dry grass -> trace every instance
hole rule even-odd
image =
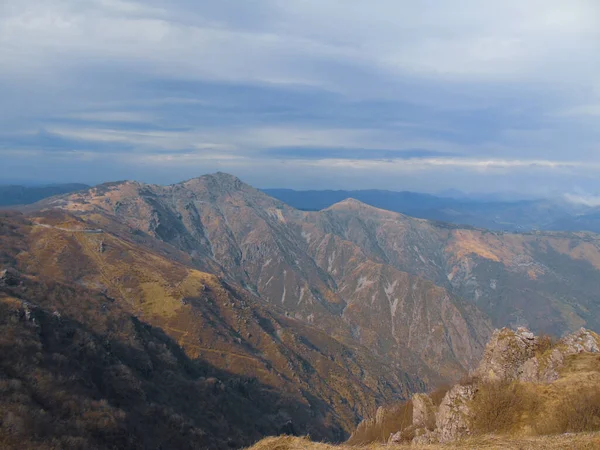
[[[591,354],[581,354],[568,357],[559,379],[552,384],[538,384],[514,382],[492,382],[480,384],[476,395],[471,405],[473,413],[472,429],[475,434],[483,434],[490,433],[512,435],[552,435],[566,433],[600,431],[600,356]]]
[[[536,353],[538,357],[542,355],[549,350],[553,348],[557,344],[556,339],[552,336],[547,334],[543,334],[538,337]]]
[[[391,406],[385,407],[378,413],[379,421],[375,421],[375,419],[368,419],[360,423],[359,425],[348,441],[349,445],[362,445],[375,442],[384,443],[389,439],[390,434],[403,430],[411,425],[413,420],[412,413],[413,406],[411,401],[407,401]]]
[[[337,446],[312,442],[307,438],[299,438],[285,436],[265,439],[252,446],[250,450],[350,450],[356,449],[375,450],[388,450],[408,448],[418,450],[440,450],[449,449],[472,450],[480,449],[495,450],[507,449],[522,450],[556,450],[561,449],[590,450],[600,448],[600,433],[582,433],[580,434],[568,434],[544,437],[530,437],[516,438],[493,436],[483,436],[444,445],[427,445],[421,446],[373,444],[362,446],[341,445]]]
[[[374,418],[365,420],[361,422],[348,441],[348,445],[365,445],[371,443],[383,443],[387,442],[391,434],[402,431],[403,440],[410,441],[414,436],[414,428],[412,427],[413,417],[413,406],[411,401],[408,401],[385,407],[378,413],[380,421],[376,421]],[[447,385],[443,385],[428,394],[435,405],[439,406],[451,386]],[[431,428],[436,424],[430,424]]]
[[[471,426],[474,434],[500,433],[507,433],[515,431],[522,426],[523,417],[526,412],[531,416],[535,414],[538,404],[536,396],[531,393],[524,384],[516,382],[487,382],[479,385],[478,390],[471,405],[472,417]]]

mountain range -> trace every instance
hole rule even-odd
[[[0,207],[31,204],[48,197],[72,192],[88,188],[88,185],[76,183],[70,183],[66,184],[58,184],[39,186],[0,185]]]
[[[190,401],[203,402],[208,378],[225,397],[247,414],[236,429],[237,418],[229,424],[201,431],[215,440],[214,448],[233,446],[249,445],[255,438],[282,430],[334,441],[346,439],[360,420],[373,414],[378,405],[408,398],[413,393],[455,380],[475,367],[494,327],[526,325],[535,331],[559,335],[583,326],[599,330],[600,240],[591,232],[544,232],[512,233],[426,220],[371,206],[356,199],[346,199],[318,211],[300,211],[228,174],[216,173],[165,187],[130,181],[110,183],[48,199],[2,216],[0,265],[15,271],[16,282],[0,285],[1,301],[20,319],[5,326],[29,335],[45,351],[66,322],[79,333],[93,335],[95,351],[88,358],[112,358],[120,373],[128,373],[126,390],[138,385],[130,403],[120,406],[128,420],[134,421],[144,396],[150,396],[160,410],[183,416],[195,434],[205,425],[206,417],[176,410],[153,386],[165,377],[202,387],[190,392]],[[107,397],[113,407],[119,398],[92,382],[77,394],[92,399]],[[134,349],[139,360],[129,358],[129,351],[109,356],[97,346],[102,342]],[[31,330],[27,309],[40,313],[42,332]],[[72,341],[64,341],[50,353],[72,355]],[[92,431],[78,430],[78,438],[94,445]],[[43,376],[55,379],[53,364],[48,363]],[[76,368],[85,380],[90,369],[82,365]],[[168,439],[169,428],[154,431]],[[15,378],[26,385],[25,370]],[[263,394],[272,401],[252,402]]]
[[[567,196],[559,196],[551,198],[521,200],[517,199],[509,200],[496,199],[492,197],[440,196],[411,192],[398,192],[381,190],[335,191],[330,190],[316,191],[298,191],[287,189],[264,189],[265,193],[301,210],[315,211],[327,208],[348,198],[353,198],[375,207],[429,220],[480,227],[497,231],[511,231],[524,232],[537,230],[558,231],[584,231],[600,232],[600,209],[595,205]]]

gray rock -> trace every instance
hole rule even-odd
[[[539,383],[550,383],[558,379],[559,375],[559,371],[563,364],[564,360],[564,353],[556,347],[550,352],[538,357],[531,358],[522,365],[519,370],[519,380],[524,382]]]
[[[562,338],[559,342],[551,351],[539,356],[535,356],[529,359],[519,367],[518,372],[519,374],[518,379],[521,381],[537,383],[550,383],[558,379],[560,368],[563,366],[565,357],[569,355],[583,353],[596,353],[600,352],[597,335],[582,327],[576,332],[569,334]]]
[[[596,353],[600,352],[597,339],[590,331],[584,328],[580,328],[579,330],[564,337],[558,342],[567,348],[563,350],[564,355],[576,354],[585,352]]]
[[[474,374],[478,379],[491,381],[496,380],[510,380],[519,378],[521,366],[527,361],[534,356],[537,348],[537,339],[528,329],[520,327],[515,331],[505,328],[494,332],[490,341],[487,345],[481,362]]]
[[[415,438],[411,442],[412,445],[426,445],[435,444],[440,442],[439,433],[436,431],[426,430],[422,433],[416,433]]]
[[[399,431],[395,433],[391,433],[389,439],[388,438],[388,443],[397,444],[402,442],[402,433],[403,432]]]
[[[473,399],[476,389],[473,385],[464,386],[460,385],[455,385],[445,396],[440,405],[436,417],[436,426],[439,439],[439,442],[443,443],[452,441],[470,434],[470,429],[469,425],[471,412],[469,406],[469,402]]]
[[[436,420],[435,416],[436,412],[436,408],[431,398],[426,394],[416,394],[412,396],[413,412],[413,426],[417,428],[434,429]]]

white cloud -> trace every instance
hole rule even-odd
[[[596,196],[587,194],[573,194],[569,193],[564,195],[564,199],[569,202],[577,205],[581,205],[591,207],[596,207],[600,206],[600,196]]]
[[[133,61],[144,64],[151,70],[181,76],[188,70],[191,76],[219,79],[315,84],[336,87],[336,75],[316,66],[315,62],[338,61],[393,75],[412,73],[430,76],[463,77],[470,79],[524,79],[595,84],[600,62],[595,56],[600,52],[600,4],[593,0],[576,0],[568,2],[556,0],[504,1],[485,2],[465,0],[432,6],[426,2],[392,1],[380,0],[374,3],[341,0],[317,1],[268,1],[262,6],[270,11],[269,19],[246,27],[232,27],[225,16],[211,17],[210,2],[183,2],[177,10],[165,1],[158,7],[122,0],[69,1],[9,0],[1,11],[0,59],[10,71],[29,67],[33,56],[39,65],[52,66],[58,70],[68,58],[70,64],[77,64],[76,58],[84,57],[115,60],[123,64]]]
[[[137,157],[146,152],[150,161],[217,158],[246,165],[257,150],[276,147],[374,149],[419,149],[465,155],[461,158],[424,158],[402,162],[406,170],[584,171],[597,164],[600,85],[600,3],[596,0],[530,0],[427,2],[388,0],[265,0],[260,2],[86,0],[5,0],[0,5],[0,91],[4,101],[0,108],[0,130],[44,129],[67,139],[106,145],[106,154],[119,153],[118,144],[134,146]],[[262,116],[259,106],[270,101],[267,95],[247,100],[192,93],[154,92],[143,84],[154,80],[171,82],[290,87],[304,86],[336,94],[337,105],[297,106],[294,97],[278,117],[283,101]],[[388,171],[399,169],[401,163],[339,160],[297,162]],[[343,116],[344,108],[371,100],[364,111]],[[187,111],[173,107],[203,108],[204,114],[187,119]],[[395,117],[396,111],[408,105],[415,116]],[[163,131],[176,128],[179,121],[185,122],[180,131]],[[133,129],[141,122],[154,129]],[[268,118],[289,117],[284,124]],[[110,122],[99,127],[92,122]],[[61,123],[74,118],[78,123]]]

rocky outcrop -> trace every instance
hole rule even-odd
[[[413,424],[390,435],[389,443],[410,441],[415,445],[422,445],[451,442],[468,436],[472,433],[471,425],[474,413],[471,405],[482,383],[514,381],[536,383],[551,383],[557,379],[567,356],[582,353],[600,353],[600,335],[583,328],[565,336],[555,344],[548,346],[546,341],[537,337],[524,327],[513,330],[505,328],[495,331],[485,350],[481,363],[473,373],[471,384],[458,384],[452,387],[443,398],[438,407],[427,394],[415,394],[412,399]]]
[[[492,381],[512,379],[516,379],[519,377],[521,368],[523,364],[535,355],[538,341],[534,334],[525,328],[520,327],[515,331],[507,328],[503,328],[494,332],[490,341],[487,345],[482,359],[478,367],[474,372],[474,376],[485,381]]]
[[[425,394],[415,394],[412,399],[413,409],[413,426],[416,428],[434,429],[436,422],[436,408],[431,398]]]
[[[480,364],[474,372],[474,376],[483,381],[509,381],[516,380],[535,383],[550,383],[559,378],[559,371],[563,364],[566,356],[585,352],[592,353],[600,353],[600,336],[584,328],[565,336],[555,345],[548,349],[541,348],[539,339],[525,328],[519,328],[515,331],[505,328],[495,331],[487,346]]]
[[[561,346],[564,346],[563,353],[565,355],[581,353],[585,352],[596,353],[600,352],[599,343],[599,336],[596,334],[584,328],[580,328],[579,330],[564,337],[560,342]]]
[[[527,360],[519,369],[519,375],[518,379],[525,382],[542,383],[550,383],[558,379],[560,370],[567,356],[582,353],[600,353],[600,336],[584,328],[581,328],[575,332],[565,336],[552,348]]]
[[[402,432],[400,431],[397,432],[392,434],[391,433],[388,443],[395,444],[401,443],[402,441]]]
[[[473,399],[476,389],[474,385],[462,386],[464,385],[455,385],[446,395],[440,405],[436,415],[436,429],[440,442],[447,442],[455,440],[460,437],[470,434],[470,430],[469,426],[470,418],[469,402]]]

